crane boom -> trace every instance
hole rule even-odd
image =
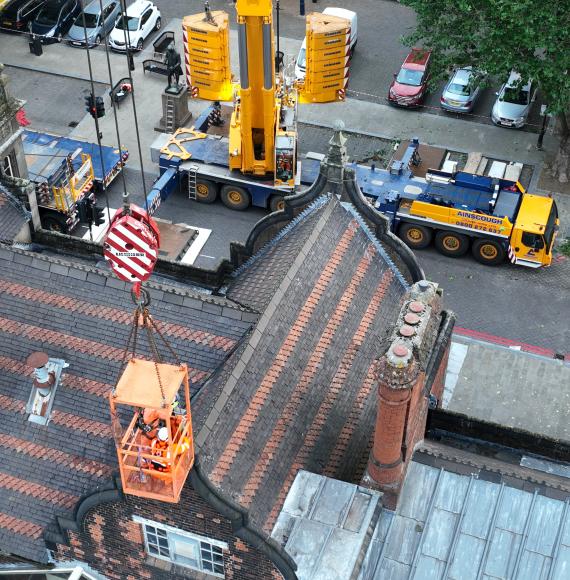
[[[274,49],[271,0],[237,0],[236,5],[238,29],[239,63],[240,77],[239,98],[232,116],[230,130],[230,168],[257,175],[264,175],[274,170],[274,154],[276,122]]]

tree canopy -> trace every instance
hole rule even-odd
[[[537,81],[544,95],[550,112],[564,117],[570,106],[570,2],[566,0],[401,0],[401,3],[413,8],[417,15],[417,29],[403,40],[408,45],[418,44],[433,51],[432,60],[435,76],[439,78],[455,67],[471,66],[505,80],[509,72],[515,69],[521,76],[523,81],[530,79]]]

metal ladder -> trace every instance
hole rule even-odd
[[[189,199],[196,200],[197,173],[198,167],[192,164],[188,171],[188,195]]]
[[[165,127],[166,131],[170,133],[174,132],[174,125],[175,121],[174,116],[175,111],[174,110],[174,101],[169,97],[167,97],[166,106],[166,110]]]

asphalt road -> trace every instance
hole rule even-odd
[[[570,311],[570,260],[558,255],[549,269],[531,270],[506,263],[498,267],[482,266],[469,255],[456,260],[440,255],[432,247],[417,253],[427,278],[440,284],[443,289],[446,307],[457,313],[457,326],[567,353],[570,349],[570,331],[563,315]],[[219,202],[209,205],[204,205],[188,200],[184,194],[176,193],[160,206],[157,217],[213,230],[196,263],[198,267],[213,268],[222,257],[229,257],[229,245],[231,241],[245,241],[254,224],[266,214],[265,210],[251,208],[244,212],[235,212],[226,208]],[[386,152],[387,142],[374,138],[348,134],[351,158],[363,160],[377,152]],[[326,151],[331,132],[327,129],[301,126],[301,154],[310,151]],[[127,188],[131,195],[131,201],[142,205],[144,201],[140,177],[135,168],[126,169]],[[119,177],[109,191],[109,204],[115,208],[120,206],[123,184]],[[152,176],[147,176],[147,186],[152,183]]]
[[[321,0],[317,2],[305,0],[305,12],[322,11],[329,6],[347,8],[358,13],[358,43],[350,68],[349,96],[374,102],[386,102],[388,90],[393,78],[393,74],[398,71],[409,50],[401,41],[402,37],[413,31],[416,21],[414,11],[393,0],[352,0],[348,5],[346,1],[332,0]],[[445,81],[436,84],[429,93],[422,109],[425,113],[447,116],[452,123],[455,117],[491,125],[490,113],[503,79],[496,79],[488,83],[471,115],[460,115],[446,112],[440,108],[440,98]],[[305,20],[299,13],[299,0],[280,0],[280,35],[290,38],[301,39],[305,36]],[[180,17],[203,10],[203,2],[196,0],[154,0],[166,18]],[[524,131],[539,132],[541,123],[540,108],[542,101],[539,93]],[[225,10],[233,14],[233,1],[211,0],[210,4],[213,10]]]
[[[556,261],[550,269],[537,271],[505,265],[498,268],[483,267],[469,257],[453,260],[439,255],[433,249],[419,253],[420,260],[429,278],[441,284],[444,290],[446,305],[457,312],[459,326],[565,352],[569,350],[570,338],[564,316],[570,309],[570,260]],[[350,6],[359,13],[359,43],[352,67],[351,89],[379,97],[364,96],[360,98],[379,98],[386,94],[393,72],[397,70],[407,52],[397,39],[413,25],[413,18],[408,9],[396,3],[382,0],[353,0]],[[82,118],[84,113],[82,91],[85,87],[82,82],[26,72],[15,74],[10,69],[12,95],[27,95],[26,112],[36,127],[62,134],[69,132],[69,124]],[[244,241],[255,222],[266,213],[262,210],[233,212],[218,204],[203,206],[190,201],[182,194],[174,194],[160,209],[158,217],[209,229],[213,232],[195,265],[212,268],[214,259],[229,255],[229,241]],[[283,36],[299,38],[304,37],[304,20],[297,14],[298,0],[282,0],[281,31]],[[203,4],[195,0],[157,0],[165,19],[201,11]],[[300,127],[301,149],[325,152],[330,135],[328,130]],[[352,158],[361,160],[377,151],[386,150],[386,143],[369,138],[351,136],[350,149]],[[135,203],[143,203],[140,175],[134,166],[126,170],[127,188]],[[120,177],[109,191],[109,202],[112,207],[120,206],[123,187]],[[327,5],[343,6],[342,2],[320,2],[316,4],[306,1],[307,9],[322,9]],[[211,1],[212,8],[231,9],[231,2]],[[484,99],[476,113],[489,114]],[[425,110],[439,114],[438,106]],[[440,95],[433,94],[437,104]]]
[[[374,102],[387,102],[387,95],[394,73],[398,71],[409,50],[401,42],[401,38],[413,30],[416,20],[412,10],[392,0],[352,0],[349,8],[358,14],[358,45],[351,63],[348,96]],[[488,84],[471,114],[461,115],[446,112],[441,109],[439,101],[445,81],[439,83],[431,89],[422,108],[425,113],[447,116],[452,124],[454,118],[459,117],[480,123],[491,124],[490,113],[502,79],[495,79]],[[302,40],[305,34],[305,20],[299,13],[299,0],[280,0],[280,36]],[[202,0],[154,0],[161,11],[163,22],[202,11],[204,5]],[[521,130],[539,133],[541,124],[540,109],[542,101],[539,93],[530,114],[529,123]],[[327,6],[347,7],[346,2],[335,0],[321,0],[315,3],[305,0],[306,12],[321,11]],[[210,0],[211,10],[225,10],[234,14],[233,0]],[[72,95],[78,93],[72,83],[61,83],[61,91],[69,91],[68,95],[62,93],[60,102],[72,101]],[[146,47],[160,34],[155,32],[146,40]],[[38,81],[32,88],[24,84],[23,88],[37,89]],[[18,41],[14,35],[1,35]],[[22,42],[22,50],[27,50],[27,45]],[[76,49],[70,47],[71,58]],[[36,90],[26,94],[42,94]],[[135,62],[139,60],[135,54]]]

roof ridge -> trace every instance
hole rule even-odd
[[[409,285],[395,263],[385,250],[377,236],[372,231],[362,216],[358,211],[354,204],[347,202],[341,202],[341,206],[354,216],[364,233],[370,240],[383,259],[394,272],[395,276],[405,289],[409,289]]]
[[[330,198],[330,194],[327,193],[319,196],[300,213],[285,226],[273,237],[267,242],[244,263],[238,268],[231,273],[231,277],[235,278],[241,274],[250,267],[263,256],[282,239],[303,221],[306,217],[322,207]]]
[[[31,258],[28,267],[44,271],[48,270],[55,273],[69,276],[68,269],[98,276],[105,280],[105,285],[110,281],[113,288],[126,290],[128,283],[121,281],[112,274],[99,267],[75,262],[70,259],[68,260],[38,253],[33,251],[12,246],[8,247],[2,246],[0,250],[0,260],[14,261],[14,255],[26,256]],[[216,305],[221,307],[225,307],[242,312],[254,312],[250,308],[241,305],[225,297],[201,293],[190,289],[186,290],[176,285],[169,285],[161,282],[145,281],[144,288],[181,296],[191,299]],[[50,264],[47,268],[39,263]]]

